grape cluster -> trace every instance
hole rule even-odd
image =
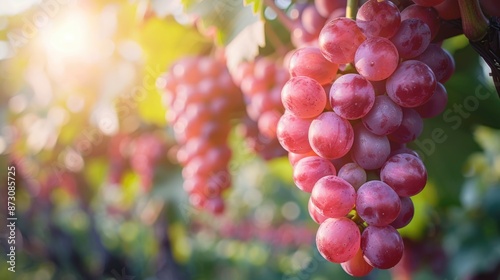
[[[289,153],[290,162],[294,168],[293,179],[298,188],[311,194],[308,207],[311,217],[320,224],[316,238],[318,250],[329,261],[339,263],[348,274],[355,276],[367,275],[373,268],[386,269],[393,267],[400,261],[404,248],[403,241],[397,229],[405,226],[412,220],[414,209],[411,197],[422,191],[427,182],[427,171],[418,154],[405,146],[421,134],[423,127],[423,118],[430,118],[442,113],[448,100],[446,90],[442,84],[450,78],[454,70],[454,59],[436,43],[431,43],[440,28],[440,18],[431,3],[443,1],[420,1],[401,10],[390,1],[369,0],[359,8],[356,19],[338,17],[328,20],[319,33],[317,46],[310,45],[297,49],[290,58],[289,69],[291,77],[282,89],[281,97],[285,110],[278,123],[277,132],[278,140]]]
[[[134,139],[131,143],[130,166],[140,177],[141,185],[146,191],[150,190],[153,184],[155,166],[165,153],[165,143],[162,138],[152,133],[147,134],[143,134]]]
[[[126,170],[130,168],[139,175],[141,188],[146,192],[150,191],[153,185],[155,167],[162,158],[165,153],[167,148],[166,141],[161,136],[154,133],[149,132],[141,134],[136,137],[121,133],[114,135],[110,140],[108,144],[108,155],[110,163],[109,166],[108,181],[112,184],[120,184]]]
[[[247,117],[242,122],[240,130],[249,148],[267,160],[286,155],[286,151],[281,146],[277,140],[276,135],[276,129],[278,121],[284,110],[280,96],[282,87],[289,77],[288,71],[282,66],[278,64],[274,61],[266,58],[259,58],[254,61],[240,64],[233,78],[235,82],[240,88],[243,94],[246,106]]]
[[[164,84],[164,102],[167,109],[167,121],[172,124],[173,129],[176,140],[180,146],[177,153],[177,159],[183,167],[182,173],[184,180],[183,187],[189,194],[189,199],[192,205],[209,211],[213,213],[220,213],[225,209],[221,193],[231,185],[231,175],[227,167],[232,153],[227,141],[231,127],[231,119],[241,114],[243,108],[243,100],[241,92],[235,85],[224,63],[211,57],[189,57],[179,60],[173,64],[167,74],[162,77],[161,84]]]

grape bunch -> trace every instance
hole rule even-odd
[[[240,64],[233,78],[235,82],[240,88],[243,94],[246,106],[247,115],[242,122],[240,130],[249,148],[267,160],[287,155],[285,151],[276,139],[276,129],[278,121],[284,110],[281,100],[281,89],[289,77],[288,71],[274,61],[267,58],[260,58],[253,61]]]
[[[184,181],[183,186],[189,195],[190,204],[217,214],[223,212],[224,204],[222,197],[223,191],[231,186],[231,177],[228,167],[232,152],[228,145],[228,138],[231,128],[231,119],[240,115],[244,108],[242,95],[240,91],[235,85],[224,63],[212,57],[188,57],[177,61],[161,79],[160,85],[164,86],[164,102],[167,109],[167,121],[172,125],[174,134],[179,146],[176,158],[183,167],[182,174]]]
[[[147,134],[143,134],[135,138],[131,143],[130,166],[140,177],[141,186],[142,186],[144,190],[149,191],[153,184],[155,167],[166,151],[165,143],[161,137],[152,133]]]
[[[427,171],[417,153],[406,146],[421,134],[423,127],[423,118],[435,117],[445,110],[447,95],[444,84],[454,72],[453,57],[432,40],[440,29],[440,18],[432,3],[439,2],[422,0],[401,10],[390,1],[369,0],[360,7],[355,20],[344,17],[329,19],[319,33],[317,46],[310,45],[297,49],[290,58],[289,69],[291,77],[283,87],[281,97],[285,110],[278,123],[277,134],[279,142],[289,153],[289,159],[293,169],[293,180],[300,190],[311,193],[308,208],[312,219],[320,224],[316,237],[316,246],[325,259],[340,264],[347,273],[354,276],[364,276],[374,268],[387,269],[396,265],[402,257],[404,247],[402,238],[397,230],[407,225],[413,217],[414,209],[411,197],[422,191],[427,182]]]
[[[133,137],[123,133],[119,133],[111,137],[108,146],[109,169],[108,180],[111,184],[120,184],[123,178],[125,172],[129,167],[139,175],[140,185],[143,191],[148,192],[152,189],[153,183],[155,168],[165,153],[167,148],[166,141],[158,134],[149,132]]]

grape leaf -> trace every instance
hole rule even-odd
[[[165,20],[154,18],[143,24],[141,31],[137,36],[137,40],[142,47],[144,53],[145,61],[144,71],[141,75],[141,83],[134,88],[139,98],[138,103],[139,114],[144,121],[161,126],[165,124],[165,109],[162,104],[161,99],[161,94],[155,84],[155,82],[163,72],[167,71],[169,65],[181,57],[196,54],[209,46],[209,42],[202,37],[195,29],[180,25],[172,19]],[[164,34],[159,37],[158,34]]]
[[[259,15],[260,15],[263,8],[263,1],[261,0],[244,0],[244,5],[247,6],[252,5],[253,10],[252,8],[254,14]]]
[[[237,66],[241,61],[248,60],[253,60],[257,56],[259,52],[259,48],[265,45],[264,27],[264,23],[261,21],[256,21],[251,25],[247,26],[243,31],[239,33],[237,37],[227,45],[226,50],[227,65],[230,72],[234,74],[234,71],[236,71]]]
[[[185,11],[189,14],[199,17],[204,27],[217,27],[216,36],[217,42],[223,45],[227,45],[240,34],[239,33],[249,26],[260,20],[259,16],[254,14],[251,6],[244,6],[243,1],[227,0],[203,0],[199,1],[193,0],[183,0]],[[257,42],[248,41],[247,44],[256,44]],[[253,6],[255,11],[255,6],[257,3],[256,1]]]

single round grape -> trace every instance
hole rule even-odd
[[[298,77],[293,77],[283,86],[281,98],[284,108],[299,118],[312,118],[318,116],[324,109],[326,102],[326,94],[322,86],[315,80],[306,76],[296,76]]]
[[[407,59],[412,58],[419,55],[425,51],[431,40],[431,32],[429,27],[422,20],[414,18],[410,18],[402,21],[399,29],[395,35],[390,38],[393,43],[397,49],[401,58]]]
[[[325,57],[327,59],[333,63],[340,64],[346,64],[352,62],[354,59],[354,55],[358,47],[366,38],[361,31],[354,20],[344,17],[340,17],[327,22],[319,34],[318,42],[321,51]]]
[[[325,59],[318,47],[305,47],[296,50],[292,55],[290,59],[289,68],[290,74],[292,77],[301,76],[306,76],[311,78],[315,80],[319,83],[323,85],[328,84],[334,81],[338,69],[338,65]]]
[[[366,36],[371,37],[379,36],[380,37],[390,38],[395,34],[399,27],[401,19],[400,13],[398,7],[390,1],[384,0],[383,1],[377,0],[369,0],[358,9],[356,20],[357,24]]]
[[[413,109],[409,108],[403,108],[403,118],[399,127],[392,133],[388,135],[389,140],[399,143],[408,143],[415,140],[423,131],[423,121],[419,114]]]
[[[356,277],[360,277],[368,275],[373,269],[373,267],[369,264],[368,264],[364,258],[362,250],[361,251],[361,247],[353,258],[345,262],[341,263],[341,266],[346,273],[352,276]]]
[[[401,63],[393,74],[387,79],[386,86],[387,94],[394,102],[402,107],[416,107],[426,102],[432,95],[436,87],[436,79],[431,69],[425,64],[419,61],[413,60],[409,60]]]
[[[315,153],[322,157],[329,159],[335,159],[340,158],[347,154],[351,148],[354,140],[354,136],[353,129],[349,121],[340,117],[334,112],[324,112],[314,119],[310,124],[308,136],[310,146]],[[303,151],[306,152],[307,148]],[[302,138],[300,138],[302,143]]]
[[[356,204],[356,210],[360,217],[370,225],[379,226],[383,226],[388,225],[398,217],[401,207],[401,202],[399,197],[392,188],[382,181],[375,180],[373,181],[369,181],[362,185],[357,191]]]
[[[384,95],[380,95],[375,98],[374,104],[370,112],[362,118],[363,125],[371,132],[377,135],[387,135],[397,130],[401,123],[403,118],[403,111],[400,106],[393,102],[388,96]]]
[[[293,178],[294,182],[298,188],[305,192],[311,193],[312,190],[316,182],[320,179],[325,176],[332,175],[336,175],[336,170],[333,164],[328,160],[318,156],[309,156],[311,157],[306,157],[298,161],[294,167],[293,174]]]
[[[373,105],[375,100],[375,93],[373,87],[369,81],[361,75],[355,74],[345,74],[338,78],[332,85],[329,96],[331,105],[336,114],[345,119],[351,120],[358,119],[364,116],[369,112]]]
[[[415,195],[422,191],[426,184],[427,180],[427,171],[422,161],[417,157],[410,154],[403,153],[401,154],[397,154],[389,158],[380,171],[380,179],[387,184],[400,196],[407,197]]]
[[[420,55],[414,59],[424,63],[430,67],[433,72],[435,76],[437,81],[443,83],[450,79],[455,69],[455,63],[453,57],[445,50],[436,44],[430,44],[426,50]]]
[[[398,216],[390,225],[397,229],[402,228],[409,224],[411,221],[414,215],[414,205],[410,197],[400,197],[401,203],[401,208],[400,212]]]
[[[399,61],[399,56],[398,51],[391,41],[385,38],[377,37],[367,38],[363,43],[362,42],[356,51],[354,59],[355,67],[359,74],[371,81],[380,81],[386,79],[394,72],[398,65]]]
[[[414,4],[407,7],[401,12],[401,20],[404,20],[412,18],[416,18],[422,20],[429,27],[431,34],[431,40],[435,38],[438,33],[440,27],[441,21],[438,12],[432,7],[426,7]]]
[[[322,215],[333,218],[337,218],[345,216],[351,211],[355,204],[356,196],[356,192],[352,185],[351,185],[345,180],[334,175],[328,175],[318,180],[314,186],[311,193],[311,199],[313,203],[319,210]]]
[[[373,226],[368,226],[363,232],[361,238],[361,248],[363,252],[364,258],[371,266],[381,269],[388,269],[394,267],[401,259],[403,254],[404,246],[403,240],[399,233],[391,226],[385,226],[381,227]]]
[[[306,7],[303,11],[301,17],[301,23],[305,30],[311,34],[319,34],[326,21],[326,18],[322,16],[321,15],[318,11],[315,6],[311,4]]]
[[[413,109],[423,118],[432,118],[437,116],[442,113],[445,109],[448,101],[448,96],[445,87],[441,83],[437,83],[436,90],[428,101],[423,104]]]
[[[357,164],[352,162],[344,165],[339,169],[338,173],[338,177],[339,177],[345,180],[349,183],[357,190],[361,185],[365,183],[367,179],[367,175],[365,169],[364,169]]]
[[[353,161],[363,168],[369,170],[374,170],[380,168],[386,161],[391,151],[390,144],[387,137],[374,134],[366,129],[361,123],[354,127],[354,141],[352,147],[352,153],[351,153]]]
[[[339,263],[345,262],[353,258],[356,254],[360,247],[360,232],[356,224],[351,220],[342,216],[341,218],[330,218],[324,221],[319,227],[316,236],[316,243],[318,250],[323,257],[330,262]]]
[[[302,119],[297,117],[290,112],[286,111],[280,119],[278,123],[277,130],[277,137],[279,141],[283,148],[289,152],[300,153],[305,153],[311,151],[311,147],[309,143],[308,136],[308,132],[310,128],[311,123],[314,119]]]

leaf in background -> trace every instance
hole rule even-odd
[[[139,80],[141,84],[137,86],[137,90],[142,91],[142,97],[138,103],[138,110],[141,117],[144,121],[159,125],[165,125],[165,109],[162,105],[161,98],[161,94],[156,87],[155,83],[162,73],[168,70],[168,66],[181,57],[198,54],[209,46],[209,42],[204,38],[193,28],[186,27],[181,25],[172,19],[163,20],[163,19],[154,18],[146,21],[138,35],[137,40],[143,49],[145,57],[145,67],[142,76]]]
[[[263,1],[261,0],[244,0],[244,5],[247,6],[252,5],[253,10],[252,8],[254,14],[259,15],[260,15],[261,12],[263,8]]]
[[[257,21],[252,24],[248,26],[241,32],[237,36],[232,42],[228,44],[226,49],[227,65],[230,72],[234,73],[238,64],[243,61],[248,60],[252,60],[258,55],[259,51],[259,47],[263,47],[265,45],[264,22],[262,21]]]
[[[219,44],[227,45],[241,33],[244,29],[258,21],[260,21],[259,16],[254,14],[252,10],[252,7],[243,5],[243,1],[227,0],[204,0],[200,1],[188,0],[183,1],[186,13],[200,17],[202,23],[205,27],[209,27],[213,26],[217,28],[217,33],[216,37]],[[261,41],[247,41],[246,44],[259,44]],[[261,24],[263,34],[263,23],[262,26]]]

